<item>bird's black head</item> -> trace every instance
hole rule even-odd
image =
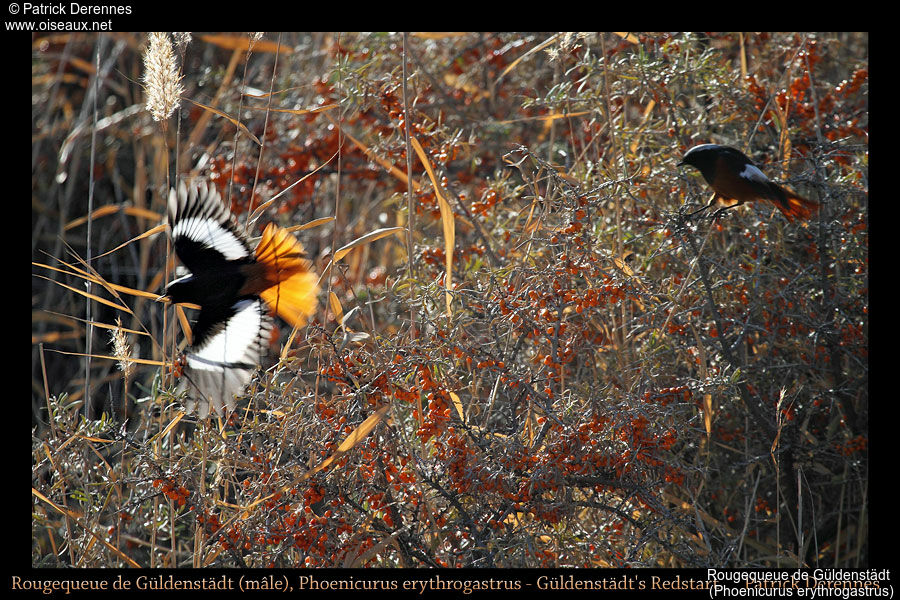
[[[711,167],[717,158],[726,148],[716,144],[701,144],[689,149],[677,166],[689,165],[693,166],[702,171],[707,168]]]
[[[197,295],[195,279],[193,275],[188,273],[169,283],[162,298],[169,302],[177,304],[187,302],[193,302]]]

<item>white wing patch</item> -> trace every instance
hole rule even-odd
[[[762,171],[752,164],[747,163],[744,167],[740,174],[740,176],[751,181],[762,183],[767,183],[770,181]]]
[[[214,184],[208,182],[204,179],[192,181],[188,186],[183,179],[176,188],[170,190],[167,211],[167,219],[173,239],[186,238],[221,253],[226,261],[250,256],[250,250],[246,241],[236,230],[233,215],[224,203]]]
[[[242,241],[231,232],[209,217],[190,217],[178,221],[172,229],[172,238],[183,236],[221,253],[227,261],[246,257],[249,253]]]
[[[207,339],[204,344],[193,353],[196,364],[191,363],[191,355],[189,355],[189,365],[195,368],[221,371],[224,365],[239,364],[250,364],[255,366],[259,350],[253,350],[261,344],[259,338],[264,319],[259,301],[244,300],[235,304],[236,314],[227,321],[222,329]]]
[[[235,396],[241,394],[251,378],[261,358],[271,324],[261,303],[255,300],[242,300],[235,305],[236,313],[227,321],[222,329],[214,334],[200,347],[194,349],[186,354],[188,372],[186,379],[192,383],[186,407],[188,411],[197,410],[199,418],[205,419],[211,410],[220,414],[235,407]]]

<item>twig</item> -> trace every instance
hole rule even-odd
[[[97,101],[101,76],[100,61],[100,48],[105,45],[105,36],[100,34],[95,50],[95,68],[93,102],[92,112],[93,124],[91,136],[89,177],[88,186],[88,208],[86,234],[86,261],[88,265],[92,262],[92,242],[93,204],[95,183],[94,179],[98,112]],[[91,375],[91,364],[93,325],[93,304],[90,298],[86,296],[86,342],[84,400],[84,411],[86,418],[91,419],[95,417],[90,395]],[[85,283],[86,290],[90,295],[92,284],[88,279]]]
[[[406,151],[407,187],[407,210],[408,214],[407,231],[407,264],[408,279],[413,280],[416,276],[414,262],[413,246],[414,216],[414,200],[412,186],[412,149],[410,141],[409,129],[411,125],[408,97],[408,32],[403,32],[403,39],[402,76],[403,81],[402,92],[404,108],[404,135]],[[413,340],[417,337],[415,304],[410,302],[410,333]],[[410,286],[411,294],[414,287]]]

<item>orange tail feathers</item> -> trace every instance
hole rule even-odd
[[[783,202],[777,202],[775,203],[790,223],[795,218],[806,220],[819,211],[819,203],[807,199],[793,191],[783,186],[779,186],[782,193]]]
[[[311,269],[311,263],[304,258],[304,249],[298,240],[288,231],[270,222],[263,232],[262,237],[256,249],[256,261],[263,266],[265,282],[270,285],[259,294],[265,302],[283,319],[295,327],[302,327],[316,310],[317,300],[317,276]]]

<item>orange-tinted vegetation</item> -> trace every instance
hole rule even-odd
[[[176,48],[186,100],[163,127],[143,109],[141,34],[33,38],[33,488],[33,562],[40,565],[119,566],[131,559],[142,566],[638,567],[868,565],[868,40],[866,34],[722,33],[664,34],[375,34],[265,34],[249,52],[216,36],[197,35]],[[152,300],[175,275],[164,232],[138,237],[162,223],[168,187],[184,174],[210,176],[243,226],[252,214],[251,237],[271,221],[295,231],[321,279],[318,313],[295,335],[278,320],[270,357],[229,419],[203,421],[181,414],[172,369],[183,326],[172,309]],[[713,220],[701,210],[712,192],[694,170],[675,167],[688,148],[707,141],[739,147],[767,173],[823,206],[811,220],[790,223],[769,203],[744,204]],[[108,343],[118,316],[137,364],[125,378]],[[85,277],[92,270],[92,343],[87,347]],[[93,89],[98,88],[96,141],[91,136]],[[145,298],[109,288],[104,282],[151,293]]]

